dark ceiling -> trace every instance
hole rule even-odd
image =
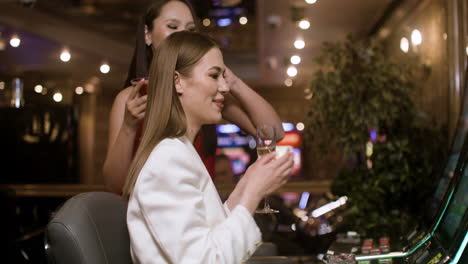
[[[13,48],[8,44],[0,53],[0,79],[7,79],[13,76],[33,75],[43,79],[66,79],[71,86],[78,85],[94,76],[100,78],[104,89],[119,89],[125,77],[133,47],[135,31],[139,13],[143,10],[148,1],[144,0],[4,0],[0,2],[0,38],[7,43],[12,34],[21,35],[22,41],[21,47]],[[382,16],[393,0],[319,0],[314,4],[308,5],[302,0],[192,0],[199,18],[210,18],[214,22],[208,27],[201,27],[222,44],[226,63],[240,76],[254,86],[263,87],[284,87],[283,83],[286,78],[287,61],[291,55],[296,54],[302,56],[302,63],[297,66],[299,74],[294,78],[297,85],[306,82],[314,68],[312,60],[318,53],[322,42],[341,40],[349,33],[359,37],[366,37]],[[249,20],[246,26],[241,25],[235,20],[232,25],[224,27],[216,26],[215,20],[227,15],[236,20],[241,15],[245,15]],[[307,30],[298,29],[296,17],[298,13],[311,21],[311,27]],[[69,63],[63,63],[57,58],[64,47],[68,48],[73,55]],[[104,60],[111,65],[111,72],[105,76],[98,71],[99,66]],[[291,43],[298,37],[304,39],[307,46],[302,50],[296,50]]]

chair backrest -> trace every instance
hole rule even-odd
[[[56,214],[48,225],[46,232],[45,245],[47,257],[49,263],[65,264],[99,264],[103,263],[122,264],[131,264],[130,247],[130,242],[126,222],[127,202],[123,200],[120,196],[110,193],[102,192],[91,192],[80,194],[69,199],[65,203]]]

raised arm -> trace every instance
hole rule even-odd
[[[225,76],[226,81],[230,88],[230,93],[225,99],[225,107],[223,111],[223,117],[224,119],[237,125],[243,130],[251,135],[255,135],[256,127],[265,124],[274,126],[277,133],[277,141],[281,140],[284,136],[284,132],[281,121],[279,117],[271,105],[262,97],[240,79],[228,68],[226,68]]]
[[[103,168],[103,174],[106,186],[109,190],[115,193],[121,193],[124,185],[133,156],[134,145],[135,137],[138,125],[144,117],[146,105],[146,96],[138,96],[138,91],[141,86],[141,82],[135,86],[128,87],[120,92],[115,99],[110,113],[108,145],[107,153]]]

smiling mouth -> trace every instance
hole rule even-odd
[[[220,102],[215,102],[215,104],[218,108],[223,109],[224,108],[224,104]]]
[[[224,100],[219,99],[217,100],[213,100],[213,101],[218,108],[223,109],[224,107]]]

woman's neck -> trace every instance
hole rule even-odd
[[[185,134],[188,139],[193,143],[194,143],[196,137],[201,127],[200,125],[190,124],[190,122],[187,122],[187,129]]]

